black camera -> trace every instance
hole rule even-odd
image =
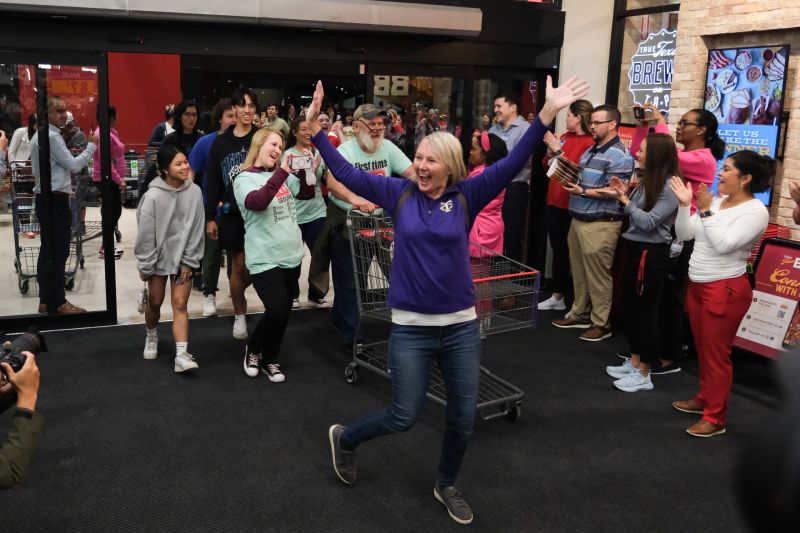
[[[645,109],[642,107],[633,107],[633,112],[634,116],[637,120],[641,120],[645,118]]]
[[[0,355],[0,363],[7,363],[12,368],[14,372],[19,372],[26,361],[26,357],[22,352],[27,351],[37,356],[41,352],[47,352],[47,348],[43,337],[36,327],[31,327],[13,340],[10,345],[4,346]]]

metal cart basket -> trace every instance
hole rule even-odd
[[[471,259],[476,297],[476,310],[480,324],[482,337],[493,334],[531,327],[536,324],[536,317],[540,276],[538,271],[477,245],[472,245]],[[388,305],[389,284],[394,248],[394,231],[391,217],[365,216],[351,212],[347,220],[360,316],[358,330],[362,329],[365,318],[386,322],[391,322],[391,311]],[[516,420],[521,415],[522,391],[481,366],[477,411],[483,420],[500,417]],[[344,372],[346,381],[352,384],[357,383],[359,366],[389,378],[389,340],[369,343],[354,343],[352,362],[347,365]],[[446,401],[445,383],[439,368],[435,364],[430,377],[427,396],[443,406]]]

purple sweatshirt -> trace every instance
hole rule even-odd
[[[388,302],[391,308],[426,314],[446,314],[470,308],[475,304],[474,288],[468,252],[468,229],[461,203],[456,197],[459,191],[466,199],[470,227],[480,211],[506,187],[530,158],[534,149],[544,136],[546,128],[537,118],[506,158],[488,167],[478,176],[446,189],[440,198],[434,200],[418,190],[413,193],[403,205],[400,213],[394,213],[397,203],[406,188],[416,186],[411,180],[389,179],[359,170],[346,161],[330,143],[324,131],[316,134],[312,140],[335,177],[352,191],[370,201],[382,206],[394,219],[395,244]]]

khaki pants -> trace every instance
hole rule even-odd
[[[611,271],[617,242],[620,235],[621,221],[603,221],[585,222],[573,219],[569,230],[568,239],[569,252],[574,288],[574,303],[570,311],[570,317],[580,321],[591,321],[594,326],[608,328],[612,299],[613,281]]]

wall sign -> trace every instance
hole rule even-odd
[[[663,29],[657,33],[653,33],[640,43],[635,54],[631,57],[631,65],[628,73],[629,79],[629,90],[632,94],[634,103],[640,105],[647,103],[652,103],[661,111],[668,111],[670,101],[674,55],[676,50],[676,31]]]

